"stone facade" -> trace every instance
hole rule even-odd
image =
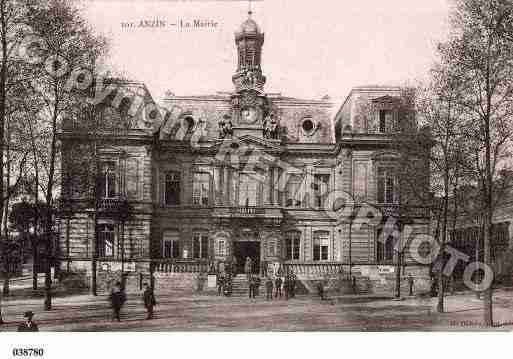
[[[388,216],[397,206],[397,183],[391,173],[383,174],[382,168],[390,169],[397,165],[398,154],[392,145],[398,128],[415,128],[412,119],[400,116],[396,104],[401,89],[393,87],[354,88],[334,118],[330,99],[303,100],[265,92],[261,58],[264,35],[251,18],[236,32],[236,44],[239,54],[237,70],[233,78],[235,92],[205,96],[167,96],[159,109],[143,84],[118,81],[103,84],[107,90],[114,83],[113,88],[97,108],[94,119],[85,127],[85,119],[66,124],[60,137],[63,145],[63,209],[59,224],[59,254],[61,270],[84,271],[90,276],[94,260],[102,279],[113,280],[105,272],[118,273],[122,270],[136,276],[156,272],[157,288],[165,287],[165,280],[175,283],[172,287],[195,286],[200,273],[219,270],[226,265],[235,266],[239,272],[246,257],[253,258],[255,272],[275,273],[278,268],[295,271],[299,279],[312,280],[340,274],[353,265],[355,273],[369,282],[394,271],[397,255],[376,242],[381,223],[370,224],[362,212],[355,218],[345,212],[337,216],[329,215],[331,192],[344,192],[357,203],[368,203]],[[429,233],[429,213],[423,208],[412,207],[406,216],[413,233]],[[415,269],[419,277],[427,275],[427,267],[419,266],[406,254],[403,265]]]

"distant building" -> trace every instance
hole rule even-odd
[[[481,201],[474,186],[464,189],[466,199],[459,202],[458,215],[454,222],[452,213],[448,224],[447,235],[449,245],[467,255],[470,262],[484,260],[484,230]],[[496,281],[508,284],[512,284],[513,264],[513,188],[510,184],[503,188],[497,188],[496,201],[496,206],[493,217],[492,234],[490,241],[491,247],[491,259]],[[462,280],[465,266],[461,260],[455,268],[454,275],[455,280]],[[513,177],[509,174],[505,179],[509,184]]]
[[[397,134],[407,129],[410,137],[417,135],[415,120],[398,111],[401,92],[397,87],[359,87],[353,89],[334,117],[334,106],[329,97],[318,100],[305,100],[264,92],[266,80],[262,68],[262,50],[265,35],[251,16],[236,31],[237,66],[232,78],[235,91],[207,96],[175,96],[172,92],[162,101],[166,111],[155,111],[154,101],[143,84],[116,81],[113,91],[98,108],[91,126],[85,126],[83,120],[65,125],[60,137],[63,149],[63,194],[68,209],[60,220],[59,257],[61,268],[90,275],[92,257],[98,258],[99,281],[106,281],[121,270],[121,257],[125,272],[148,274],[151,262],[153,271],[175,273],[176,286],[190,286],[190,280],[200,271],[211,271],[229,264],[242,273],[247,256],[253,259],[254,273],[293,271],[303,281],[348,272],[369,281],[393,278],[397,257],[392,239],[385,244],[376,240],[383,229],[382,223],[390,216],[398,217],[400,226],[409,225],[413,230],[408,234],[429,233],[429,210],[419,205],[400,206],[397,159],[400,154],[393,150]],[[379,223],[358,225],[369,220],[361,210],[355,219],[348,213],[335,217],[327,214],[324,207],[333,208],[328,192],[346,192],[360,204],[367,202],[385,216]],[[401,265],[420,277],[428,277],[429,266],[418,265],[406,251]],[[92,173],[99,173],[95,186],[80,184]],[[133,114],[131,93],[138,93],[141,106]],[[119,206],[128,206],[130,215],[123,218]],[[90,201],[93,192],[98,199],[97,206]]]

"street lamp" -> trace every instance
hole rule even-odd
[[[124,289],[125,281],[124,265],[125,259],[125,242],[124,244],[125,224],[126,220],[128,220],[130,212],[130,206],[127,199],[125,197],[119,205],[118,210],[118,219],[121,223],[121,275],[122,285]]]
[[[352,226],[354,221],[357,217],[357,207],[353,206],[350,216],[348,217],[349,223],[349,272],[350,277],[352,274]]]

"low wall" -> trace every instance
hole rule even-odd
[[[328,294],[358,294],[363,295],[368,294],[390,296],[395,295],[396,285],[396,275],[394,266],[361,265],[352,267],[352,274],[350,279],[347,272],[342,275],[333,274],[324,276],[322,275],[298,275],[298,293],[302,293],[317,294],[317,288],[320,281],[324,284],[325,290]],[[414,295],[429,293],[431,285],[428,266],[406,266],[401,272],[401,295],[409,295],[409,283],[408,278],[410,273],[414,280]]]

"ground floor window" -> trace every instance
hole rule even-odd
[[[313,261],[323,261],[328,260],[329,256],[329,232],[320,231],[314,233],[313,256]]]
[[[396,238],[394,233],[389,233],[386,238],[382,238],[383,233],[384,229],[377,229],[376,244],[376,260],[378,263],[391,262],[393,261],[394,253],[394,247],[396,242]]]
[[[289,232],[286,234],[285,243],[285,259],[288,260],[299,260],[300,258],[300,245],[301,239],[300,241],[301,236],[300,232]]]
[[[225,256],[226,254],[226,243],[224,239],[220,240],[218,240],[217,245],[217,253],[215,253],[219,256]]]
[[[114,252],[115,234],[114,225],[110,224],[98,224],[97,230],[98,244],[98,255],[101,257],[110,257],[114,256]]]
[[[169,231],[165,231],[163,235],[163,249],[162,253],[164,258],[180,258],[179,243],[179,232],[174,230]]]
[[[205,232],[197,232],[193,233],[193,258],[198,259],[204,259],[208,258],[208,234]]]

